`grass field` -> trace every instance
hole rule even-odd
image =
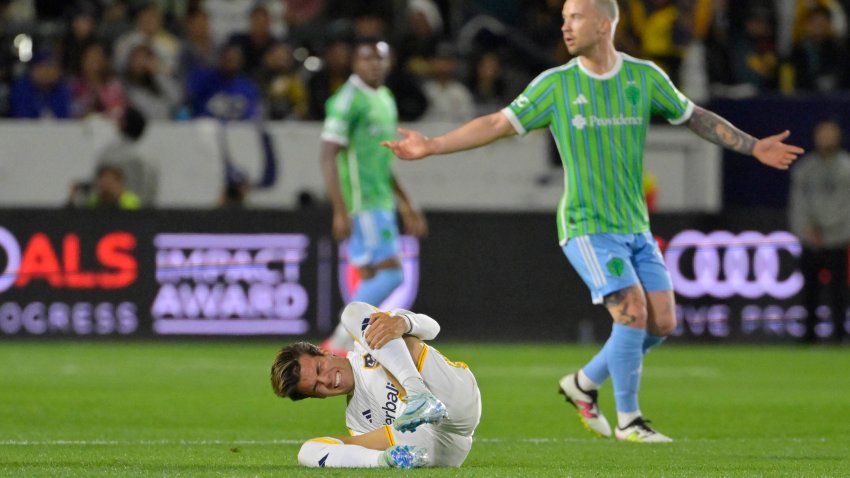
[[[695,476],[850,476],[850,348],[663,346],[646,358],[641,407],[657,428],[677,441],[663,445],[636,445],[594,438],[580,427],[573,411],[555,391],[557,379],[589,358],[595,348],[547,344],[436,344],[447,357],[468,362],[478,379],[482,392],[484,413],[471,454],[462,469],[356,471],[300,468],[295,459],[301,441],[316,436],[343,434],[343,398],[292,403],[272,395],[267,373],[278,344],[269,342],[225,343],[2,343],[0,351],[0,475],[20,477],[173,476],[273,477],[308,476]],[[614,414],[610,385],[603,389],[602,408],[611,418]]]

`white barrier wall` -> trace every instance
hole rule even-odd
[[[553,211],[563,188],[562,172],[549,166],[547,132],[543,131],[503,141],[474,151],[416,162],[397,162],[396,172],[418,204],[427,209]],[[112,125],[101,118],[79,122],[37,121],[0,121],[0,207],[59,207],[67,200],[70,183],[91,177],[98,152],[117,137]],[[223,184],[222,145],[226,145],[232,159],[252,178],[260,178],[263,158],[257,127],[252,124],[231,124],[226,129],[211,121],[190,122],[153,122],[139,144],[140,152],[161,171],[157,207],[213,207]],[[721,206],[721,154],[718,148],[701,140],[683,127],[653,126],[647,143],[646,166],[657,178],[659,211],[718,211]],[[278,159],[278,181],[272,188],[252,193],[248,204],[259,207],[296,208],[299,193],[307,191],[322,199],[324,187],[318,163],[320,124],[277,122],[264,125],[273,140]],[[415,127],[430,135],[443,132],[454,126],[449,124],[420,124]]]

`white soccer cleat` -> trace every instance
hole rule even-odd
[[[396,445],[385,450],[382,456],[383,461],[391,468],[395,468],[406,469],[424,467],[427,463],[427,449],[410,445]]]
[[[656,431],[649,426],[647,421],[639,416],[624,428],[617,427],[615,433],[616,438],[622,441],[638,443],[668,443],[674,440]]]
[[[395,429],[401,432],[414,432],[418,426],[428,423],[436,424],[443,420],[447,415],[447,411],[445,405],[430,392],[426,392],[406,397],[403,399],[407,405],[403,413],[395,420],[394,425]]]
[[[580,420],[582,424],[587,430],[600,437],[607,438],[612,436],[612,430],[607,420],[599,409],[597,400],[598,394],[597,390],[585,391],[578,387],[577,374],[570,374],[561,378],[559,382],[559,393],[565,396],[566,400],[577,409]]]

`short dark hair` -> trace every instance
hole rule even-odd
[[[137,109],[131,106],[125,108],[122,119],[120,123],[120,130],[124,136],[133,141],[138,140],[143,134],[146,128],[147,121],[143,113]]]
[[[95,173],[95,177],[98,178],[106,174],[111,174],[118,178],[119,180],[124,181],[125,177],[123,169],[119,166],[115,164],[111,163],[104,163],[99,165],[96,169]]]
[[[324,355],[324,352],[315,345],[310,343],[301,341],[291,344],[280,349],[275,358],[271,370],[271,384],[275,394],[283,398],[287,397],[294,401],[301,400],[309,397],[297,391],[297,386],[300,380],[300,364],[299,360],[302,355],[319,356]]]

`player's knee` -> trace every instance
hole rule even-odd
[[[355,301],[348,304],[344,309],[341,316],[341,322],[348,332],[355,337],[360,337],[368,324],[371,314],[377,311],[374,307],[364,302]]]
[[[339,439],[324,437],[309,440],[302,445],[298,455],[298,460],[301,465],[309,467],[319,467],[323,466],[322,461],[327,452],[328,447],[335,446],[343,443]]]
[[[652,334],[658,336],[668,336],[673,333],[676,327],[676,321],[675,316],[670,316],[669,319],[663,320],[658,320],[654,323],[648,324],[647,331]]]
[[[635,286],[614,292],[605,296],[605,304],[615,322],[629,327],[645,329],[647,326],[648,313],[647,302],[642,290],[639,286]]]

